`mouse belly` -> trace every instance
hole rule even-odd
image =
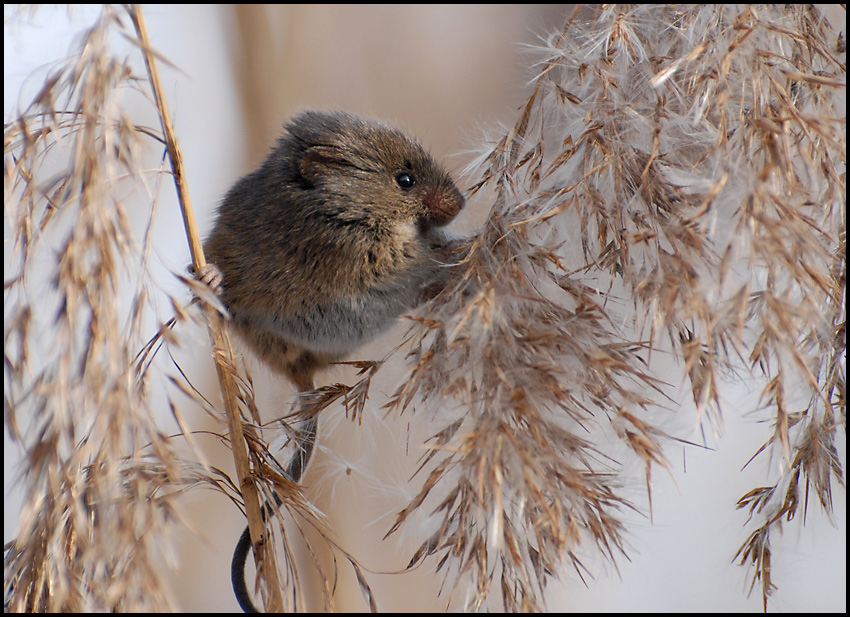
[[[343,297],[331,302],[320,304],[302,312],[272,317],[265,325],[269,331],[307,350],[322,354],[345,355],[372,339],[388,328],[392,321],[414,304],[415,292],[401,293],[397,291],[374,290],[354,297]]]

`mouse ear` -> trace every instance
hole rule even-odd
[[[307,148],[303,153],[300,163],[300,171],[302,176],[311,183],[314,184],[319,181],[327,170],[328,165],[343,163],[346,161],[342,151],[338,148],[332,146],[322,145],[315,145]]]

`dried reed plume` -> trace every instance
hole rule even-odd
[[[156,421],[134,361],[144,336],[149,289],[146,277],[147,247],[138,243],[126,207],[127,194],[142,183],[140,153],[146,130],[133,124],[118,102],[121,91],[136,87],[134,68],[111,53],[109,36],[122,28],[120,14],[107,6],[97,23],[82,35],[78,56],[52,72],[26,112],[4,127],[5,211],[8,241],[14,243],[13,261],[6,264],[4,364],[6,428],[24,456],[20,476],[26,499],[18,538],[5,546],[4,589],[6,611],[160,611],[170,607],[163,582],[164,535],[173,516],[174,486],[188,480],[190,475]],[[46,259],[55,263],[50,277],[40,276],[35,263]],[[130,292],[131,307],[119,300]]]
[[[415,366],[391,403],[403,409],[418,399],[417,413],[436,414],[442,423],[433,437],[419,494],[399,513],[392,533],[421,509],[432,514],[433,532],[413,555],[411,566],[433,555],[467,593],[467,609],[540,610],[547,579],[570,565],[582,576],[578,545],[589,543],[611,558],[624,551],[622,509],[630,506],[618,489],[616,454],[606,437],[613,434],[643,463],[649,492],[653,465],[667,466],[663,449],[667,437],[652,421],[654,410],[676,406],[665,394],[677,379],[668,357],[678,360],[702,424],[720,426],[720,383],[731,368],[742,365],[768,382],[761,396],[773,415],[773,430],[762,450],[776,450],[785,462],[782,478],[741,498],[760,525],[737,555],[753,567],[766,604],[774,585],[770,577],[770,534],[783,517],[789,521],[811,487],[825,511],[831,511],[831,483],[845,484],[835,444],[836,429],[845,423],[845,141],[843,41],[811,5],[746,8],[638,5],[597,9],[587,20],[572,19],[542,47],[532,91],[515,124],[498,135],[469,171],[474,192],[488,190],[493,206],[483,230],[469,242],[448,288],[429,306],[413,330]]]
[[[284,475],[283,453],[269,451],[267,435],[280,433],[282,420],[264,432],[254,398],[251,375],[240,371],[216,310],[221,305],[204,286],[186,277],[180,277],[208,307],[183,306],[179,297],[165,298],[176,313],[150,341],[151,325],[150,223],[158,203],[150,189],[143,154],[151,140],[168,154],[196,271],[204,262],[181,160],[140,7],[105,5],[98,21],[81,35],[78,54],[47,77],[41,90],[20,116],[4,126],[5,213],[15,246],[6,281],[5,402],[7,428],[25,459],[19,472],[26,498],[18,537],[5,546],[4,597],[7,612],[113,611],[142,612],[172,610],[163,566],[172,558],[167,537],[175,520],[174,497],[191,488],[205,485],[226,494],[246,514],[252,532],[259,590],[267,610],[288,611],[307,607],[292,553],[292,540],[312,526],[352,567],[371,606],[375,603],[358,563],[327,537],[321,514]],[[155,356],[164,347],[179,346],[188,322],[208,323],[226,414],[219,413],[190,382],[179,364],[175,375]],[[184,395],[216,421],[235,458],[236,479],[203,463],[191,426],[175,402]],[[368,363],[361,366],[366,376],[358,387],[329,386],[301,404],[300,415],[310,415],[342,398],[355,416],[363,406],[372,371]],[[134,124],[121,104],[129,90],[136,90],[156,104],[162,131]],[[166,420],[151,407],[151,384],[166,389],[171,418]],[[333,609],[333,576],[323,571],[313,552],[327,610]],[[149,210],[142,234],[132,225],[128,209],[137,206],[140,198]],[[138,55],[130,58],[112,47],[115,33],[137,46]],[[274,511],[278,532],[262,516],[262,503],[275,503],[275,493],[282,502]],[[49,281],[41,280],[45,258],[49,264],[56,246],[60,247]],[[283,567],[277,567],[275,538],[283,549]],[[282,510],[293,515],[292,530],[283,526]],[[168,435],[175,428],[183,444]],[[146,74],[137,73],[143,57]]]
[[[400,511],[387,536],[416,520],[430,529],[408,560],[448,574],[466,609],[541,610],[547,580],[572,567],[582,577],[581,551],[596,550],[613,560],[626,549],[622,465],[628,457],[643,464],[648,492],[655,464],[669,469],[663,448],[671,440],[654,412],[686,406],[712,432],[721,427],[720,387],[732,370],[746,370],[767,383],[762,396],[773,426],[762,451],[784,461],[782,475],[740,499],[757,528],[737,554],[766,598],[776,589],[770,575],[771,533],[815,493],[823,510],[831,512],[832,481],[845,485],[834,439],[845,418],[846,168],[843,41],[811,5],[756,7],[609,5],[577,14],[540,48],[530,96],[515,123],[496,136],[466,173],[473,193],[493,204],[485,225],[459,249],[446,289],[416,313],[402,353],[409,353],[411,372],[386,405],[392,412],[415,408],[415,421],[437,425],[417,475],[418,495]],[[289,548],[305,524],[323,529],[321,515],[284,475],[254,403],[251,376],[236,370],[225,335],[213,345],[229,416],[218,411],[180,374],[167,383],[176,441],[151,409],[149,384],[169,373],[153,357],[158,348],[176,344],[187,322],[217,315],[169,298],[177,313],[150,345],[149,235],[138,237],[125,210],[126,196],[144,185],[139,151],[154,138],[169,147],[176,177],[181,171],[162,106],[164,133],[132,123],[118,101],[127,88],[148,90],[149,78],[109,49],[109,33],[124,30],[145,55],[153,52],[138,31],[138,7],[126,14],[107,5],[99,22],[84,34],[80,55],[50,75],[32,105],[4,128],[5,212],[15,251],[6,271],[5,426],[25,457],[20,477],[26,496],[19,536],[5,547],[4,594],[6,611],[157,611],[172,608],[161,573],[177,495],[200,484],[222,491],[247,511],[253,534],[272,533],[284,550],[278,567],[271,541],[256,555],[265,607],[290,610],[306,606]],[[178,391],[215,418],[237,457],[237,479],[200,463],[189,417],[177,408]],[[299,401],[301,418],[341,402],[354,419],[361,414],[379,363],[360,362],[361,380],[353,386],[330,385]],[[277,494],[293,517],[287,525],[263,521],[259,504]],[[351,564],[372,609],[378,605],[356,560],[337,547],[336,552]],[[322,573],[326,609],[332,609],[333,573]],[[689,383],[692,402],[672,399],[679,380]],[[39,280],[35,263],[55,259],[52,276]]]
[[[150,224],[157,202],[148,189],[143,152],[153,139],[168,150],[196,268],[203,260],[179,157],[139,5],[121,8],[105,5],[97,22],[82,34],[77,55],[49,75],[31,105],[4,130],[5,213],[15,247],[6,282],[5,365],[6,426],[24,456],[20,474],[26,498],[19,536],[5,546],[4,593],[6,611],[159,611],[172,609],[163,572],[169,554],[167,536],[175,519],[174,497],[191,486],[208,485],[226,494],[248,513],[249,522],[262,534],[261,502],[249,468],[264,472],[263,445],[241,421],[255,412],[250,377],[238,377],[214,311],[208,312],[227,416],[217,413],[181,374],[172,378],[153,362],[156,350],[179,340],[171,328],[202,316],[196,307],[183,308],[177,298],[167,298],[177,313],[146,346],[151,333]],[[203,464],[195,449],[175,443],[166,432],[177,427],[192,445],[193,437],[173,398],[183,392],[230,430],[238,480]],[[157,102],[163,132],[134,124],[121,104],[131,89]],[[284,608],[271,542],[258,556],[263,595],[271,607]],[[316,514],[294,486],[267,470],[262,491],[281,484],[286,504],[312,522]],[[168,380],[170,423],[151,408],[150,386]],[[147,225],[139,234],[129,213],[140,197],[148,206]],[[139,51],[129,58],[114,49],[114,34],[123,34]],[[46,281],[39,273],[45,259],[55,260],[53,273]],[[148,75],[136,73],[143,56]]]

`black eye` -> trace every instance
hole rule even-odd
[[[398,173],[395,178],[397,185],[403,189],[409,189],[413,187],[416,183],[414,177],[409,173],[404,171]]]

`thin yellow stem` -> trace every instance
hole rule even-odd
[[[265,542],[265,530],[259,493],[253,479],[238,401],[238,392],[234,376],[235,368],[232,353],[225,343],[222,320],[216,311],[208,306],[206,310],[217,374],[228,420],[231,445],[251,537],[254,558],[265,584],[261,586],[266,612],[283,612],[282,592],[277,577],[277,569],[272,542]],[[199,272],[206,263],[182,163],[182,157],[170,118],[143,15],[141,5],[131,5],[130,14],[140,41],[162,127],[186,231],[195,272]]]

